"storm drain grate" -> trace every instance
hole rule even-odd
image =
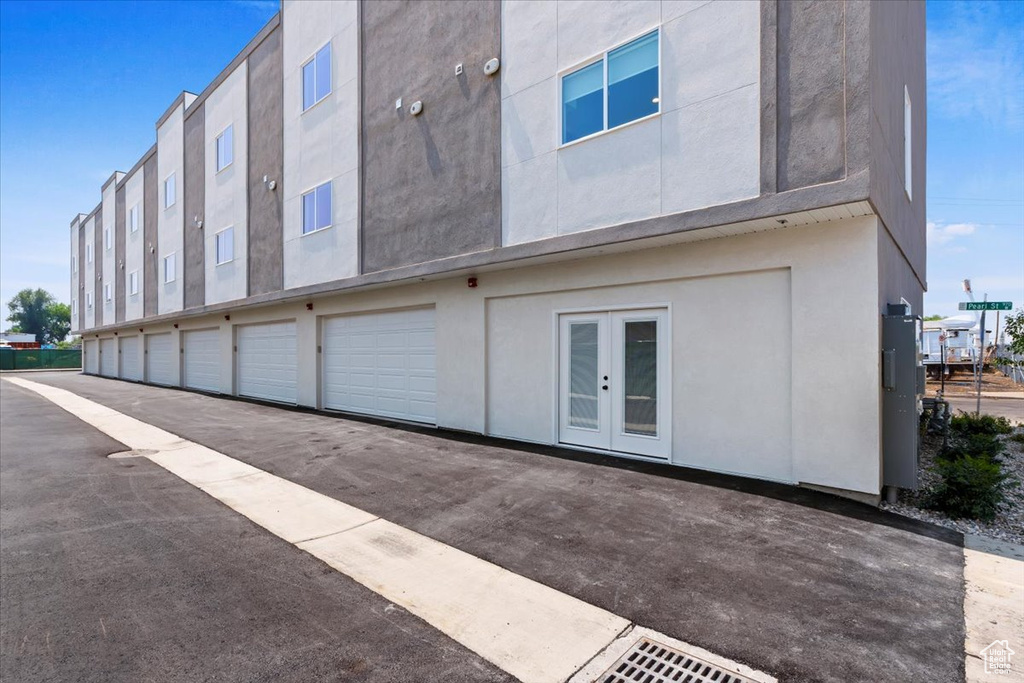
[[[647,638],[641,638],[614,664],[598,678],[596,683],[750,683],[749,679],[685,653],[665,646]]]

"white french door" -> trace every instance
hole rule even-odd
[[[625,453],[668,459],[671,454],[671,430],[670,367],[668,313],[666,309],[642,309],[560,315],[559,323],[559,440],[564,443]]]

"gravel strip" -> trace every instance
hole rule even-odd
[[[909,517],[960,531],[966,534],[974,534],[1002,541],[1024,544],[1024,444],[1008,435],[999,437],[1007,447],[1001,456],[1003,471],[1009,475],[1009,485],[1005,498],[992,522],[981,522],[974,520],[952,519],[940,512],[924,509],[920,506],[931,488],[939,482],[940,477],[932,468],[935,457],[941,446],[942,440],[940,436],[928,435],[922,440],[920,460],[920,487],[918,491],[901,490],[896,504],[881,503],[881,508]],[[1017,427],[1014,434],[1024,435],[1024,427]]]

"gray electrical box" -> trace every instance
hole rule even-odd
[[[882,343],[882,383],[883,485],[916,490],[918,486],[919,420],[918,405],[923,388],[921,380],[924,369],[920,360],[920,318],[909,314],[909,307],[889,306],[890,314],[902,309],[900,314],[883,316]]]

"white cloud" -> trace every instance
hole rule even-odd
[[[981,225],[974,223],[955,223],[946,225],[936,222],[927,222],[927,236],[928,244],[932,246],[944,246],[959,237],[965,237],[973,235]]]
[[[928,83],[929,111],[932,107],[952,119],[981,119],[989,123],[1017,128],[1024,127],[1024,42],[1020,38],[1018,24],[1007,15],[1014,12],[1014,3],[959,3],[951,9],[951,21],[943,23],[943,28],[929,30],[927,35]]]

